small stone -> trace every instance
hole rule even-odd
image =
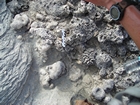
[[[17,38],[18,40],[22,40],[22,35],[18,35]]]
[[[48,23],[47,29],[54,29],[58,24],[59,23],[55,21],[51,21],[53,22]]]
[[[130,51],[135,52],[135,51],[139,51],[138,47],[136,45],[133,40],[131,40],[127,42],[127,47]]]
[[[42,84],[43,88],[48,88],[50,86],[49,82],[45,81],[42,81]]]
[[[39,71],[40,75],[46,75],[46,73],[47,73],[45,69],[40,69]]]
[[[78,64],[82,64],[82,61],[78,60],[75,62]]]
[[[46,63],[46,60],[43,60],[43,63]]]
[[[14,18],[11,24],[10,23],[10,27],[14,29],[15,30],[21,29],[22,27],[26,26],[29,22],[29,17],[25,14],[17,14]]]
[[[36,15],[36,19],[43,21],[45,19],[43,15],[38,13]]]
[[[30,37],[32,40],[34,36],[32,35]]]
[[[38,51],[38,48],[33,49],[36,51]]]
[[[4,71],[5,76],[7,73],[7,71]]]
[[[102,68],[99,72],[99,74],[102,78],[103,77],[106,75],[106,69]]]
[[[114,87],[115,84],[113,80],[111,79],[107,80],[106,79],[103,85],[103,88],[106,93],[110,92]]]
[[[55,87],[54,84],[50,84],[49,88],[52,89]]]
[[[101,101],[104,97],[105,99],[105,92],[102,88],[98,87],[94,87],[96,88],[93,88],[92,93],[93,97],[98,100]]]
[[[77,81],[82,77],[82,73],[80,69],[75,67],[76,66],[73,66],[70,71],[69,78],[72,82],[76,82]]]
[[[106,96],[103,102],[106,103],[107,103],[112,99],[110,98],[112,97]]]

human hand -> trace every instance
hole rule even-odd
[[[99,6],[103,6],[107,8],[108,9],[114,4],[121,1],[122,0],[86,0],[84,1],[90,2],[94,4]]]

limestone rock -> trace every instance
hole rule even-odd
[[[0,14],[3,18],[3,23],[2,23],[0,28],[2,28],[0,43],[0,69],[1,67],[0,74],[0,104],[3,105],[9,105],[14,103],[20,94],[22,90],[28,76],[28,72],[30,68],[32,60],[31,53],[29,47],[29,45],[19,41],[15,38],[16,33],[10,30],[8,30],[9,28],[9,24],[8,24],[11,18],[10,15],[10,12],[6,9],[5,0],[1,0],[0,3],[1,7],[0,8],[2,12],[0,12]],[[8,16],[9,14],[9,17],[6,16]]]
[[[108,79],[110,80],[105,80],[105,82],[103,84],[103,88],[106,93],[110,92],[114,87],[115,83],[114,84],[114,80]]]
[[[12,29],[16,30],[20,29],[28,24],[29,20],[28,16],[25,14],[17,14],[14,18],[12,23],[10,24],[11,28],[14,28]]]
[[[105,98],[105,93],[103,89],[98,87],[92,89],[92,94],[94,98],[100,101],[104,98]]]
[[[66,72],[66,69],[64,63],[60,61],[57,61],[57,62],[53,64],[46,67],[47,69],[47,71],[51,79],[56,79],[62,75],[62,74]]]

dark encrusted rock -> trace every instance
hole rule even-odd
[[[135,51],[139,51],[138,47],[136,45],[133,40],[129,40],[127,43],[127,47],[130,51],[135,52]]]
[[[101,53],[96,56],[96,61],[95,59],[96,63],[96,64],[99,69],[103,68],[107,68],[111,66],[112,64],[112,60],[110,56],[108,54],[104,53]]]
[[[91,65],[95,64],[95,58],[97,54],[97,53],[96,49],[90,48],[89,49],[85,49],[87,50],[83,53],[83,58],[82,56],[83,59],[82,60],[84,64]]]

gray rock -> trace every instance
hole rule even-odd
[[[99,71],[99,75],[102,77],[106,76],[107,72],[106,74],[106,70],[107,69],[103,68]]]
[[[96,7],[93,3],[89,2],[86,6],[88,12],[91,18],[94,18],[96,13]]]
[[[0,22],[0,36],[6,35],[5,34],[10,27],[9,25],[11,21],[12,17],[11,13],[10,12],[7,8],[5,1],[6,0],[2,0],[1,2],[0,0],[0,6],[1,4],[0,9],[1,10],[0,13],[1,17]],[[2,19],[3,19],[3,20],[2,21]]]
[[[132,51],[139,51],[138,47],[136,45],[133,40],[129,40],[127,43],[127,47],[130,51],[134,52]]]
[[[86,6],[86,2],[82,0],[78,3],[78,7],[77,10],[73,11],[73,15],[76,16],[83,16],[87,13]]]
[[[68,5],[66,4],[67,2],[67,0],[50,0],[52,1],[48,0],[42,0],[42,2],[44,5],[44,7],[47,13],[54,16],[63,18],[68,16],[70,14],[70,10]]]
[[[110,92],[114,87],[115,83],[114,84],[114,80],[110,79],[109,80],[105,80],[103,84],[103,88],[106,93]]]
[[[116,28],[113,29],[109,27],[106,28],[108,29],[101,31],[100,31],[99,35],[97,37],[99,42],[111,41],[115,43],[122,43],[125,38],[126,35],[124,33],[121,27],[119,26],[113,26]]]
[[[104,68],[106,69],[107,68],[111,66],[112,64],[112,60],[110,56],[108,54],[104,53],[99,53],[96,57],[96,61],[95,59],[96,64],[99,69]]]
[[[114,43],[110,41],[107,41],[103,43],[100,43],[100,45],[103,51],[106,51],[111,57],[115,57],[117,53],[117,49],[115,44]]]
[[[49,75],[50,79],[56,79],[66,72],[66,69],[64,63],[62,61],[58,61],[53,64],[46,67],[47,69],[47,71]]]
[[[10,24],[11,28],[14,28],[12,29],[16,30],[20,29],[28,24],[29,20],[28,16],[25,14],[17,14],[14,18],[12,23]]]
[[[125,46],[123,45],[118,45],[117,48],[117,54],[122,57],[126,55],[127,51]]]
[[[88,49],[86,49],[83,54],[82,60],[84,64],[91,65],[95,64],[95,60],[97,53],[96,49],[90,48]]]
[[[16,38],[16,33],[10,30],[8,30],[9,28],[9,22],[11,19],[11,14],[8,10],[5,4],[6,1],[5,0],[1,0],[0,3],[1,7],[0,8],[0,14],[3,19],[3,21],[0,21],[0,29],[1,27],[0,36],[1,36],[0,43],[0,69],[1,67],[0,74],[0,104],[2,105],[6,105],[13,104],[16,100],[17,98],[20,94],[22,90],[28,76],[28,71],[30,68],[32,59],[29,45],[19,41]]]
[[[69,79],[74,82],[78,81],[82,76],[83,73],[82,72],[78,67],[77,69],[74,65],[69,72]]]
[[[105,97],[103,102],[107,104],[111,99],[111,97],[107,96]]]
[[[10,0],[12,1],[8,2],[8,5],[7,5],[11,12],[11,13],[15,14],[20,12],[21,5],[19,4],[17,0]]]
[[[124,73],[125,71],[124,67],[122,66],[119,67],[115,69],[115,73],[120,74],[120,75]]]
[[[95,87],[97,88],[93,88],[92,93],[92,94],[94,98],[100,101],[105,98],[105,93],[103,89],[99,87]]]

